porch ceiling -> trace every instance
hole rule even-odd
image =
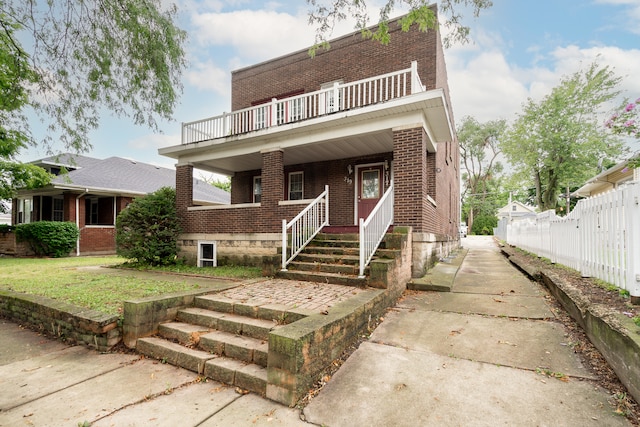
[[[453,140],[453,130],[442,90],[433,90],[366,107],[349,110],[295,123],[273,127],[232,137],[164,148],[159,150],[159,154],[178,159],[178,164],[190,164],[199,169],[230,175],[235,172],[260,169],[262,165],[262,152],[279,149],[283,150],[285,165],[332,160],[393,151],[393,129],[421,126],[425,128],[429,137],[427,151],[436,152],[436,142]]]

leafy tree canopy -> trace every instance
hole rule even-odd
[[[520,176],[526,176],[535,189],[537,206],[542,210],[555,209],[558,203],[558,197],[564,188],[581,183],[598,172],[599,165],[606,161],[620,157],[625,151],[623,141],[606,131],[599,118],[603,108],[619,94],[618,86],[621,79],[615,75],[611,68],[594,62],[585,69],[563,78],[551,93],[538,102],[529,99],[513,125],[506,134],[501,144],[502,151]]]
[[[463,218],[466,218],[469,229],[474,230],[474,218],[479,215],[493,216],[497,210],[503,205],[506,197],[501,190],[501,175],[504,166],[498,160],[501,152],[499,144],[506,127],[506,120],[497,120],[481,123],[472,117],[466,116],[462,120],[457,130],[463,172],[462,176],[463,186],[462,196],[463,202]]]
[[[331,34],[336,23],[350,17],[356,19],[356,29],[362,30],[364,36],[372,38],[386,44],[390,43],[388,20],[395,8],[401,8],[408,5],[409,11],[400,23],[404,32],[416,24],[421,31],[438,28],[438,19],[432,6],[433,2],[422,0],[403,0],[399,2],[392,0],[387,0],[381,8],[379,14],[378,28],[372,32],[368,30],[369,25],[369,15],[366,2],[359,0],[306,0],[311,7],[309,14],[309,23],[316,26],[316,44],[310,51],[312,57],[319,48],[328,48],[327,39]],[[463,15],[460,10],[464,8],[471,8],[473,15],[477,18],[482,10],[492,7],[492,0],[440,0],[439,5],[439,14],[444,17],[443,22],[444,26],[452,30],[442,41],[446,48],[456,42],[466,43],[469,39],[470,28],[462,24]]]
[[[34,180],[42,182],[47,175],[29,168],[16,166],[16,157],[27,145],[41,142],[48,146],[58,140],[70,151],[84,151],[91,146],[88,137],[89,132],[98,127],[101,109],[106,108],[118,117],[130,117],[134,123],[158,130],[157,119],[170,119],[182,89],[180,78],[185,64],[183,45],[187,34],[174,25],[176,6],[165,8],[160,0],[100,0],[86,1],[64,0],[1,0],[0,8],[0,197],[7,197],[11,191],[16,168],[24,175],[35,174]],[[25,113],[35,111],[46,127],[45,141],[34,141]]]

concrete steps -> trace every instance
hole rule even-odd
[[[365,278],[359,278],[359,235],[352,233],[319,233],[309,244],[288,266],[286,271],[277,272],[278,277],[293,280],[313,281],[323,283],[361,287],[368,285],[369,265],[365,269],[364,274]],[[400,251],[386,249],[384,239],[373,258],[395,258]]]
[[[175,321],[159,325],[158,336],[138,339],[137,350],[142,354],[188,369],[215,380],[264,395],[266,391],[268,348],[268,340],[269,332],[281,326],[273,319],[284,318],[277,310],[258,310],[252,306],[239,303],[214,294],[197,297],[193,306],[178,311]]]

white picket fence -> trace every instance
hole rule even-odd
[[[534,219],[525,219],[509,223],[507,219],[503,219],[493,233],[509,244],[577,270],[585,277],[595,277],[628,291],[634,297],[640,296],[640,183],[636,182],[606,193],[579,201],[574,210],[565,217],[557,217],[553,211],[543,212]]]

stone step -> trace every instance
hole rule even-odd
[[[281,324],[287,324],[305,318],[306,314],[288,311],[288,307],[280,304],[251,302],[252,301],[243,302],[231,299],[219,294],[210,294],[196,297],[194,301],[194,307],[221,313],[235,314],[249,318],[253,318],[260,319]]]
[[[356,240],[328,239],[315,238],[309,243],[308,247],[323,247],[330,248],[328,247],[347,248],[359,248],[359,241],[356,237]]]
[[[334,247],[314,246],[308,245],[310,246],[305,247],[301,254],[308,255],[313,255],[317,254],[321,255],[341,257],[346,256],[352,256],[359,257],[359,247],[352,248],[344,247]]]
[[[294,259],[297,261],[315,263],[346,265],[359,265],[359,255],[322,254],[311,254],[306,252],[302,252]]]
[[[197,346],[200,340],[200,336],[205,334],[211,332],[211,328],[199,325],[179,322],[169,322],[160,324],[159,327],[158,334],[165,339],[176,341],[182,345],[193,348]]]
[[[359,235],[357,231],[353,233],[325,233],[321,232],[317,234],[316,238],[320,240],[334,240],[359,241]]]
[[[359,269],[357,264],[329,264],[318,262],[314,262],[292,261],[287,268],[291,270],[330,273],[334,273],[346,275],[358,275]]]
[[[254,363],[260,366],[267,367],[268,345],[268,340],[259,340],[254,338],[232,334],[227,332],[219,331],[213,331],[200,336],[198,347],[199,349],[221,356],[223,356],[248,363]]]
[[[267,376],[267,369],[263,367],[253,364],[246,364],[239,361],[223,357],[216,357],[208,360],[205,364],[204,375],[207,377],[217,381],[236,386],[259,394],[263,396],[266,394]]]
[[[268,336],[271,331],[279,327],[279,319],[285,319],[286,316],[269,320],[259,318],[243,316],[231,313],[222,313],[198,307],[190,307],[178,311],[177,316],[178,321],[227,332],[237,335],[241,335],[263,340],[268,340]]]
[[[147,337],[137,339],[136,350],[146,356],[160,360],[164,362],[190,370],[199,374],[204,374],[205,362],[215,357],[213,354],[200,350],[188,348],[179,344],[157,337]]]
[[[291,280],[310,281],[321,283],[334,284],[348,286],[363,287],[367,285],[367,278],[360,278],[356,275],[347,275],[332,273],[328,273],[304,271],[289,270],[287,271],[279,271],[277,274],[278,277]]]
[[[267,372],[266,368],[252,363],[247,363],[219,356],[200,350],[193,349],[156,337],[138,338],[136,349],[142,354],[192,371],[218,381],[257,393],[264,396],[266,392]]]

